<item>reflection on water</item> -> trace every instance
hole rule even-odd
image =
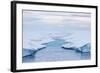
[[[29,56],[23,57],[23,63],[36,62],[40,62],[55,61],[60,61],[75,60],[83,60],[90,59],[91,56],[90,53],[83,53],[77,52],[74,50],[70,50],[61,48],[61,46],[65,43],[64,40],[59,39],[55,39],[55,41],[51,42],[50,42],[47,44],[45,44],[47,47],[43,49],[38,51],[34,54]]]

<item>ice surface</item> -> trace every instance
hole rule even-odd
[[[77,50],[85,52],[90,51],[90,46],[89,48],[90,44],[91,40],[90,42],[91,38],[90,37],[90,33],[86,31],[82,32],[76,32],[71,35],[67,37],[68,36],[61,38],[65,40],[66,44],[62,45],[62,47],[67,48],[75,48]]]
[[[24,42],[23,48],[26,48],[30,50],[38,50],[38,49],[46,47],[45,45],[40,44],[40,42],[35,42],[31,41],[27,40],[29,41]]]

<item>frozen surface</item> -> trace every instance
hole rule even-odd
[[[74,49],[79,50],[84,52],[87,51],[85,50],[90,51],[90,47],[85,47],[90,45],[91,40],[90,42],[91,38],[90,37],[90,33],[86,31],[82,32],[78,31],[76,34],[76,32],[71,35],[67,37],[61,38],[65,40],[66,44],[62,45],[62,47],[67,48],[76,48]],[[87,44],[88,42],[89,44]],[[84,47],[84,48],[83,49],[83,47]]]
[[[35,43],[29,42],[30,43],[26,42],[28,44],[24,45],[24,48],[26,48],[30,50],[38,50],[38,49],[46,47],[45,45],[41,45],[40,43],[36,42]]]
[[[90,39],[91,35],[90,32],[86,31],[78,31],[76,32],[71,35],[67,37],[67,36],[61,39],[63,39],[67,42],[66,43],[68,42],[73,44],[71,45],[75,44],[73,45],[78,48],[79,47],[81,47],[86,44],[91,42],[91,37]]]

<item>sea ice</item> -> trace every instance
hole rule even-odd
[[[41,44],[40,42],[33,41],[27,40],[29,41],[24,41],[23,48],[25,48],[31,50],[38,50],[47,46]]]
[[[90,40],[90,34],[87,32],[77,32],[79,33],[74,33],[71,35],[67,37],[68,36],[61,38],[65,40],[66,44],[62,45],[63,48],[73,48],[79,51],[84,52],[89,52],[90,50],[90,44],[91,40],[90,42],[91,38]]]

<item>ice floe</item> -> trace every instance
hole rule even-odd
[[[90,39],[91,41],[90,34],[87,32],[82,32],[78,33],[74,33],[70,36],[66,37],[68,36],[61,38],[65,40],[66,44],[62,45],[62,47],[68,49],[66,48],[71,48],[72,50],[72,48],[78,51],[83,52],[89,52],[90,50],[90,41],[91,43]]]
[[[38,50],[47,46],[41,44],[40,42],[28,40],[29,41],[24,41],[23,48],[25,48],[31,50]]]

